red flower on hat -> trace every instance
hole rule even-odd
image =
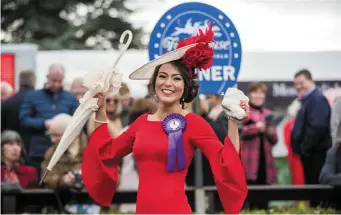
[[[187,50],[183,57],[183,60],[187,68],[192,69],[192,68],[196,68],[200,70],[204,70],[208,69],[212,65],[213,59],[213,50],[209,45],[210,42],[214,42],[213,37],[214,37],[214,33],[211,26],[209,26],[205,33],[200,29],[198,34],[196,36],[189,38],[187,38],[183,40],[178,42],[177,48],[179,48],[193,44],[197,43],[198,44],[194,46]]]

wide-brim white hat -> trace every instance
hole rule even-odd
[[[187,50],[198,44],[196,43],[195,43],[175,50],[167,53],[145,64],[144,65],[137,69],[129,75],[129,78],[133,80],[147,80],[151,79],[152,76],[156,67],[166,63],[180,59],[183,57]]]
[[[210,24],[205,32],[199,29],[198,34],[189,38],[186,38],[178,42],[176,49],[161,56],[147,63],[136,70],[130,74],[129,78],[135,80],[150,80],[154,72],[156,67],[166,63],[184,58],[184,63],[186,67],[190,68],[190,72],[194,69],[204,70],[210,67],[212,63],[213,53],[213,49],[208,45],[212,42],[214,42],[214,33]]]

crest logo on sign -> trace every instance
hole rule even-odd
[[[177,42],[186,38],[196,35],[200,29],[205,30],[210,22],[214,33],[214,39],[216,42],[213,46],[214,52],[213,63],[210,69],[204,72],[198,72],[198,76],[200,84],[200,94],[220,94],[230,87],[234,86],[237,82],[239,72],[241,63],[242,51],[239,35],[232,21],[221,11],[213,6],[201,3],[185,3],[174,7],[169,10],[163,15],[154,28],[151,35],[149,43],[149,57],[151,61],[165,53],[176,49]]]

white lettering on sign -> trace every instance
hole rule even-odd
[[[215,50],[228,50],[230,46],[231,42],[229,41],[216,41],[215,43],[211,44],[211,47]]]
[[[172,50],[176,49],[178,40],[178,38],[171,37],[167,37],[163,39],[162,42],[162,48],[168,49],[167,50],[167,52]]]
[[[287,86],[286,84],[282,83],[275,83],[272,88],[273,90],[272,94],[273,94],[274,97],[285,97],[290,96],[292,97],[296,95],[296,89],[292,86]]]
[[[212,81],[222,81],[222,76],[221,71],[222,73],[222,66],[213,66],[211,70]]]
[[[235,68],[232,66],[212,66],[211,68],[205,71],[199,72],[198,75],[199,81],[230,81],[228,80],[234,81],[236,80],[235,73]]]

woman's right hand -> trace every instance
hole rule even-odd
[[[264,131],[265,133],[266,128],[266,124],[263,122],[257,122],[256,125],[256,129],[257,127],[258,131],[263,133]]]
[[[61,180],[61,182],[62,184],[71,186],[72,185],[75,183],[75,175],[70,172],[69,172],[63,176]]]

